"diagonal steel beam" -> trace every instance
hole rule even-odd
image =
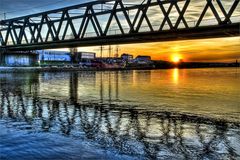
[[[119,2],[120,7],[121,5],[121,9],[129,26],[130,29],[129,32],[133,30],[134,26],[132,24],[129,16],[126,10],[126,8],[125,8],[123,3],[122,0],[118,0]]]
[[[10,32],[10,36],[14,45],[16,44],[14,37],[12,33],[12,29]]]
[[[34,43],[36,41],[35,36],[35,31],[36,31],[35,27],[36,25],[29,23],[29,22],[28,20],[27,25],[29,28],[29,30],[31,34],[31,38],[30,43]],[[33,27],[35,28],[32,28]]]
[[[55,38],[52,28],[52,22],[50,21],[48,16],[46,14],[45,20],[47,23],[48,32],[47,30],[46,42],[47,41],[49,37],[49,33],[51,36],[53,41]]]
[[[141,9],[142,13],[142,16],[141,16],[138,24],[136,30],[136,32],[139,32],[139,30],[143,22],[143,21],[145,17],[146,23],[147,21],[148,26],[152,32],[154,31],[151,23],[147,16],[147,14],[146,14],[148,10],[150,3],[151,5],[151,0],[148,0],[148,1],[145,7]]]
[[[207,3],[204,8],[197,22],[195,27],[199,27],[201,22],[203,18],[206,13],[207,9],[209,8],[209,4]]]
[[[12,22],[8,24],[8,27],[6,32],[5,41],[6,46],[8,42],[8,38],[11,31],[11,26],[13,22]]]
[[[165,9],[161,0],[157,0],[161,9],[162,12],[164,16],[164,18],[161,25],[159,29],[159,31],[162,31],[166,22],[167,22],[171,30],[172,28],[173,30],[173,25],[169,17],[169,15],[171,11],[174,4],[174,2],[172,1],[168,2],[170,3],[170,5],[167,11]]]
[[[92,6],[90,10],[91,11],[92,17],[93,18],[95,23],[96,23],[97,28],[101,36],[102,34],[103,36],[103,30],[100,24],[95,12]]]
[[[184,15],[190,3],[190,0],[186,0],[186,1],[181,11],[177,3],[175,3],[175,6],[179,14],[179,16],[174,26],[175,29],[178,29],[178,27],[181,21],[184,23],[185,27],[185,28],[189,28],[187,23],[184,17]]]
[[[113,17],[116,13],[115,14],[116,10],[116,9],[118,5],[118,1],[115,1],[113,8],[107,23],[106,26],[104,33],[105,37],[106,36],[112,21]]]
[[[121,23],[117,15],[116,14],[114,15],[118,25],[122,34],[125,34],[123,29],[121,25]]]
[[[133,28],[131,32],[134,32],[134,27],[135,27],[140,14],[141,10],[141,8],[138,8],[137,12],[135,16],[132,24],[133,26]]]
[[[0,32],[0,42],[2,46],[5,44],[3,38],[1,31]]]
[[[80,38],[83,39],[85,35],[87,29],[88,23],[89,25],[90,18],[88,16],[86,19],[86,22],[82,31],[82,34]]]
[[[225,22],[229,21],[231,24],[231,20],[230,19],[233,13],[237,7],[240,1],[240,0],[235,0],[227,15],[225,21]]]
[[[23,27],[22,25],[21,27],[18,40],[17,43],[20,44],[22,43],[23,35],[24,37],[26,25],[28,20],[27,19],[29,18],[25,18],[24,21]]]
[[[80,38],[82,34],[84,26],[86,22],[87,16],[89,11],[89,7],[87,7],[85,11],[84,16],[82,19],[82,20],[78,33],[78,38]]]
[[[17,44],[18,36],[20,35],[17,35],[16,30],[16,26],[14,25],[12,26],[12,30]]]
[[[38,43],[40,39],[41,42],[43,42],[43,38],[41,34],[41,32],[44,20],[44,15],[42,15],[41,22],[37,28],[37,37],[36,38]]]
[[[29,41],[26,34],[25,30],[24,29],[23,37],[25,38],[26,44],[29,44]],[[26,29],[26,28],[25,27],[25,29]]]
[[[212,11],[215,17],[218,22],[218,24],[221,24],[222,22],[220,17],[217,11],[212,3],[212,0],[208,0],[207,3]]]
[[[68,11],[66,11],[66,15],[68,19],[68,22],[72,31],[74,38],[77,38],[77,34],[74,26],[71,18],[69,15]]]
[[[219,4],[218,5],[220,8],[222,12],[225,17],[225,21],[224,19],[225,23],[228,15],[225,9],[222,4],[221,0],[217,0],[215,1]],[[227,21],[229,21],[228,19]]]
[[[100,35],[98,29],[94,21],[92,16],[88,17],[90,18],[92,25],[97,36],[98,38]]]
[[[53,40],[57,40],[57,30],[54,24],[54,21],[53,23],[50,17],[48,17],[48,19],[50,26],[52,29],[53,36],[51,36],[55,39]]]
[[[67,20],[67,22],[63,32],[62,39],[63,40],[65,40],[66,35],[68,30],[69,24]]]
[[[34,24],[36,25],[33,25],[34,29],[33,28],[32,41],[31,39],[32,43],[37,43],[37,37],[36,39],[35,35],[37,32],[38,25]]]
[[[56,35],[56,40],[60,40],[59,36],[61,29],[64,19],[66,12],[67,11],[62,11],[61,19],[60,19],[57,30]]]

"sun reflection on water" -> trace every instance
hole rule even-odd
[[[172,70],[172,80],[174,84],[178,84],[179,80],[179,70],[180,69],[176,68]]]

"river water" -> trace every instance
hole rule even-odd
[[[134,70],[128,71],[106,71],[47,73],[0,73],[0,159],[119,159],[240,159],[240,68],[210,68],[205,69]]]

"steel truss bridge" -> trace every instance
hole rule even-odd
[[[240,9],[239,0],[234,0],[228,1],[228,5],[223,3],[227,1],[216,0],[203,0],[198,2],[189,0],[145,0],[141,3],[135,4],[124,3],[123,0],[101,0],[87,3],[25,16],[6,20],[0,21],[0,49],[7,50],[28,50],[84,46],[105,45],[130,43],[149,42],[177,40],[194,39],[239,36],[240,20],[240,11],[238,14],[238,9]],[[194,7],[197,3],[201,3],[202,6]],[[209,14],[213,15],[209,18],[204,18]]]

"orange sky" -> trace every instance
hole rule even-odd
[[[174,57],[178,57],[186,61],[197,61],[204,62],[202,61],[211,62],[234,62],[237,58],[240,62],[240,37],[234,37],[230,38],[207,39],[199,40],[191,40],[181,41],[163,42],[153,43],[133,44],[119,45],[119,54],[125,53],[129,53],[134,55],[134,57],[138,55],[149,55],[155,60],[168,60],[172,61]],[[96,47],[84,47],[78,48],[78,51],[89,51],[96,52],[98,57],[100,54],[100,47],[98,46]],[[103,55],[108,57],[108,50],[109,46],[104,46],[105,49]],[[116,46],[112,46],[112,57],[116,52]]]

